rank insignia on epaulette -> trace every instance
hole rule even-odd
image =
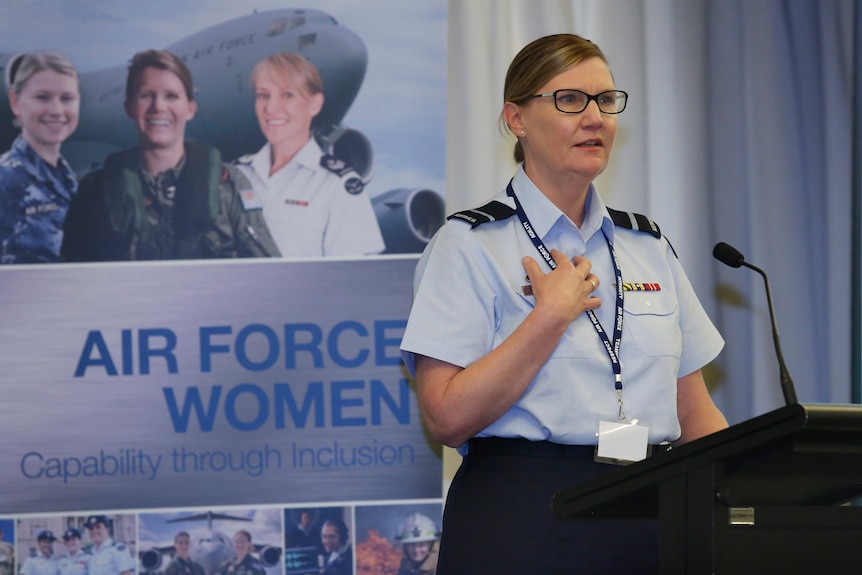
[[[623,291],[661,291],[661,286],[657,283],[631,283],[623,282]]]
[[[355,176],[344,179],[344,185],[345,189],[349,194],[354,195],[360,194],[364,189],[364,182],[358,177]]]
[[[343,160],[334,156],[328,155],[323,155],[321,159],[320,165],[341,178],[345,190],[352,195],[359,195],[364,189],[365,182],[360,178],[354,168]]]

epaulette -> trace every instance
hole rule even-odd
[[[356,195],[362,192],[365,184],[351,165],[341,159],[331,155],[324,154],[321,158],[320,165],[325,169],[335,174],[341,179],[345,189],[349,194]]]
[[[650,234],[656,238],[661,240],[662,236],[659,226],[653,221],[643,215],[615,210],[611,208],[607,209],[615,225],[625,228]],[[675,249],[666,236],[664,238],[674,254],[678,259]]]
[[[662,236],[658,225],[647,217],[640,214],[619,211],[608,207],[607,209],[615,225],[625,228],[650,234],[659,240]]]
[[[494,200],[478,208],[458,212],[447,217],[447,220],[458,219],[462,220],[470,224],[472,229],[480,225],[488,222],[505,220],[516,213],[515,209],[501,202]]]

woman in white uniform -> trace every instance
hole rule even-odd
[[[239,158],[236,163],[250,180],[263,207],[264,218],[282,256],[343,256],[377,254],[383,251],[385,246],[371,203],[362,181],[351,167],[331,156],[326,155],[311,135],[311,124],[324,105],[322,80],[316,66],[302,56],[292,53],[276,53],[257,63],[251,74],[256,100],[255,109],[261,130],[267,142],[259,152]]]

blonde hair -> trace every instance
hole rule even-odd
[[[79,85],[79,77],[77,71],[68,59],[58,52],[46,51],[37,51],[14,56],[7,61],[4,80],[8,92],[12,92],[19,96],[27,83],[36,73],[47,70],[53,71],[59,74],[69,76],[75,79],[77,85]],[[19,117],[14,117],[11,123],[17,128],[21,128],[21,123]]]
[[[311,96],[323,92],[323,83],[317,67],[310,61],[301,55],[290,52],[281,52],[272,54],[258,62],[252,70],[250,77],[251,83],[254,87],[257,77],[266,69],[270,69],[278,78],[285,79],[303,89]]]
[[[19,95],[32,76],[41,71],[50,70],[59,74],[71,76],[78,81],[78,72],[67,58],[58,52],[42,51],[37,51],[13,56],[7,63],[5,78],[7,90]]]
[[[544,85],[553,78],[585,60],[595,57],[600,59],[607,64],[607,60],[599,47],[591,41],[574,34],[558,34],[541,37],[522,48],[512,61],[507,72],[504,85],[504,102],[511,102],[518,105],[523,105]],[[524,162],[524,152],[521,142],[517,141],[514,148],[514,158],[517,163]],[[500,121],[502,130],[509,129],[501,114]]]

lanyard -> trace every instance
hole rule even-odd
[[[586,313],[604,346],[610,359],[615,378],[614,383],[619,410],[618,418],[622,420],[626,419],[622,398],[622,388],[621,363],[619,359],[622,332],[623,316],[623,301],[624,295],[621,268],[612,243],[602,229],[609,250],[616,278],[616,316],[612,338],[612,342],[593,310],[587,310]],[[526,233],[544,260],[553,271],[557,266],[546,246],[535,231],[514,191],[511,182],[507,185],[507,195],[513,198],[517,215]]]

